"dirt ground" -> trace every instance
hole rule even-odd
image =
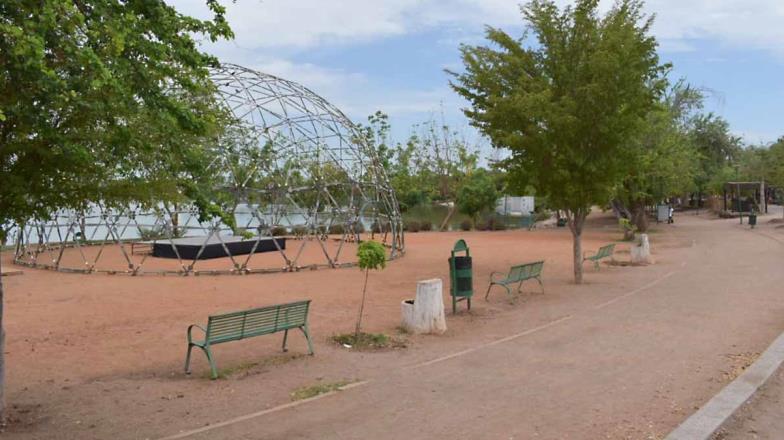
[[[407,254],[370,278],[364,330],[394,334],[400,319],[400,302],[414,295],[417,280],[439,277],[447,281],[449,251],[457,238],[465,238],[473,254],[476,295],[472,312],[447,317],[449,329],[444,336],[406,336],[408,348],[375,353],[353,352],[329,343],[329,336],[353,329],[363,278],[358,268],[261,275],[178,277],[64,274],[26,268],[22,276],[6,277],[7,395],[11,420],[3,438],[156,439],[286,404],[297,387],[339,381],[368,381],[366,385],[280,413],[200,434],[202,438],[661,438],[727,383],[746,353],[760,353],[784,328],[784,299],[780,294],[784,230],[763,226],[753,232],[730,221],[682,215],[673,226],[657,225],[651,235],[657,265],[642,267],[603,266],[598,273],[586,265],[586,285],[572,284],[571,237],[567,230],[407,234]],[[317,355],[304,357],[306,346],[299,334],[291,334],[288,354],[279,353],[279,334],[214,347],[216,361],[228,377],[210,382],[206,360],[196,351],[191,377],[182,373],[187,325],[206,322],[207,315],[307,298],[313,299],[310,321]],[[482,299],[491,271],[544,258],[544,296],[534,282],[516,302],[508,301],[501,290],[492,292],[489,303]],[[614,219],[599,214],[590,220],[583,247],[589,251],[621,237]],[[620,244],[618,259],[628,259],[628,245]]]

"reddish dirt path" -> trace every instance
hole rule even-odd
[[[784,327],[784,298],[780,298],[784,233],[767,227],[753,233],[731,222],[682,216],[673,228],[662,225],[652,236],[658,264],[647,267],[604,267],[601,272],[587,271],[587,286],[571,285],[571,243],[568,231],[554,230],[483,233],[429,233],[407,235],[408,254],[371,278],[366,330],[393,332],[398,323],[400,300],[412,296],[417,279],[447,276],[447,253],[456,238],[465,236],[474,255],[477,293],[483,293],[490,272],[518,262],[545,258],[545,295],[526,295],[511,305],[498,290],[487,304],[477,298],[474,312],[448,318],[449,331],[443,337],[411,337],[408,349],[379,353],[355,353],[327,344],[328,335],[352,329],[362,278],[358,269],[240,277],[145,277],[68,275],[27,269],[23,276],[7,277],[8,395],[14,421],[4,438],[157,438],[287,403],[289,393],[299,386],[339,380],[371,380],[366,385],[283,412],[210,431],[194,438],[551,438],[659,438],[725,385],[737,354],[760,352]],[[234,368],[261,361],[222,381],[206,381],[206,361],[197,353],[192,378],[182,374],[185,328],[213,313],[300,299],[313,298],[312,326],[317,352],[315,358],[277,355],[280,337],[256,338],[215,348],[219,368]],[[593,220],[584,248],[593,249],[619,235],[611,219]],[[405,367],[468,349],[466,354],[413,370]],[[481,349],[487,343],[555,322],[548,328]],[[291,353],[304,353],[304,342],[296,334],[291,340]]]

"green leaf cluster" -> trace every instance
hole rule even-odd
[[[358,247],[357,254],[359,267],[363,270],[379,270],[385,268],[386,264],[386,251],[383,245],[374,241],[363,241]]]
[[[205,174],[209,158],[204,146],[220,132],[226,117],[214,98],[214,87],[208,76],[208,68],[217,61],[197,48],[197,38],[219,39],[233,37],[224,17],[225,9],[215,0],[206,1],[213,13],[212,20],[201,20],[182,15],[162,0],[90,0],[84,1],[44,0],[40,1],[6,0],[0,3],[0,203],[0,225],[35,217],[46,218],[52,211],[62,208],[82,209],[90,202],[121,205],[130,201],[151,204],[161,200],[177,200],[193,188],[182,188],[183,181],[196,181]]]
[[[480,169],[465,178],[457,194],[457,205],[459,210],[463,213],[469,216],[476,222],[478,214],[482,211],[495,207],[499,194],[493,177],[485,169]]]

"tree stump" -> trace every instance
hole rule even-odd
[[[630,251],[631,255],[631,262],[634,264],[651,264],[651,256],[649,239],[647,234],[640,234],[638,238],[638,243],[631,247]]]
[[[401,303],[402,321],[402,327],[414,334],[426,334],[433,333],[440,334],[446,331],[446,324],[442,292],[443,288],[441,279],[432,279],[418,282],[416,298],[413,300],[406,300]]]

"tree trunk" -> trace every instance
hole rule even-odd
[[[632,216],[627,207],[618,199],[611,200],[611,206],[617,219],[625,218],[630,220]]]
[[[453,203],[448,212],[446,216],[443,220],[439,228],[440,231],[444,231],[448,230],[448,224],[453,216],[457,209],[456,203]]]
[[[358,338],[360,333],[361,327],[361,323],[366,297],[366,292],[368,281],[369,269],[365,269],[365,278],[362,297],[359,313],[358,319],[356,324],[355,333],[355,343]]]
[[[646,206],[644,201],[640,200],[634,202],[632,209],[633,210],[632,221],[636,228],[638,232],[643,233],[647,233],[649,226],[649,222],[648,217],[646,211]]]
[[[581,242],[581,235],[583,230],[584,222],[587,216],[587,210],[579,209],[576,211],[567,210],[567,216],[569,220],[569,226],[573,236],[573,248],[574,270],[574,278],[575,284],[582,284],[583,280],[583,269],[582,260],[583,256]]]
[[[4,371],[5,337],[5,333],[3,319],[4,311],[3,307],[4,301],[3,280],[2,273],[2,252],[0,252],[0,426],[5,422],[5,403],[4,392],[5,378]],[[4,231],[0,228],[0,237],[4,237]]]

